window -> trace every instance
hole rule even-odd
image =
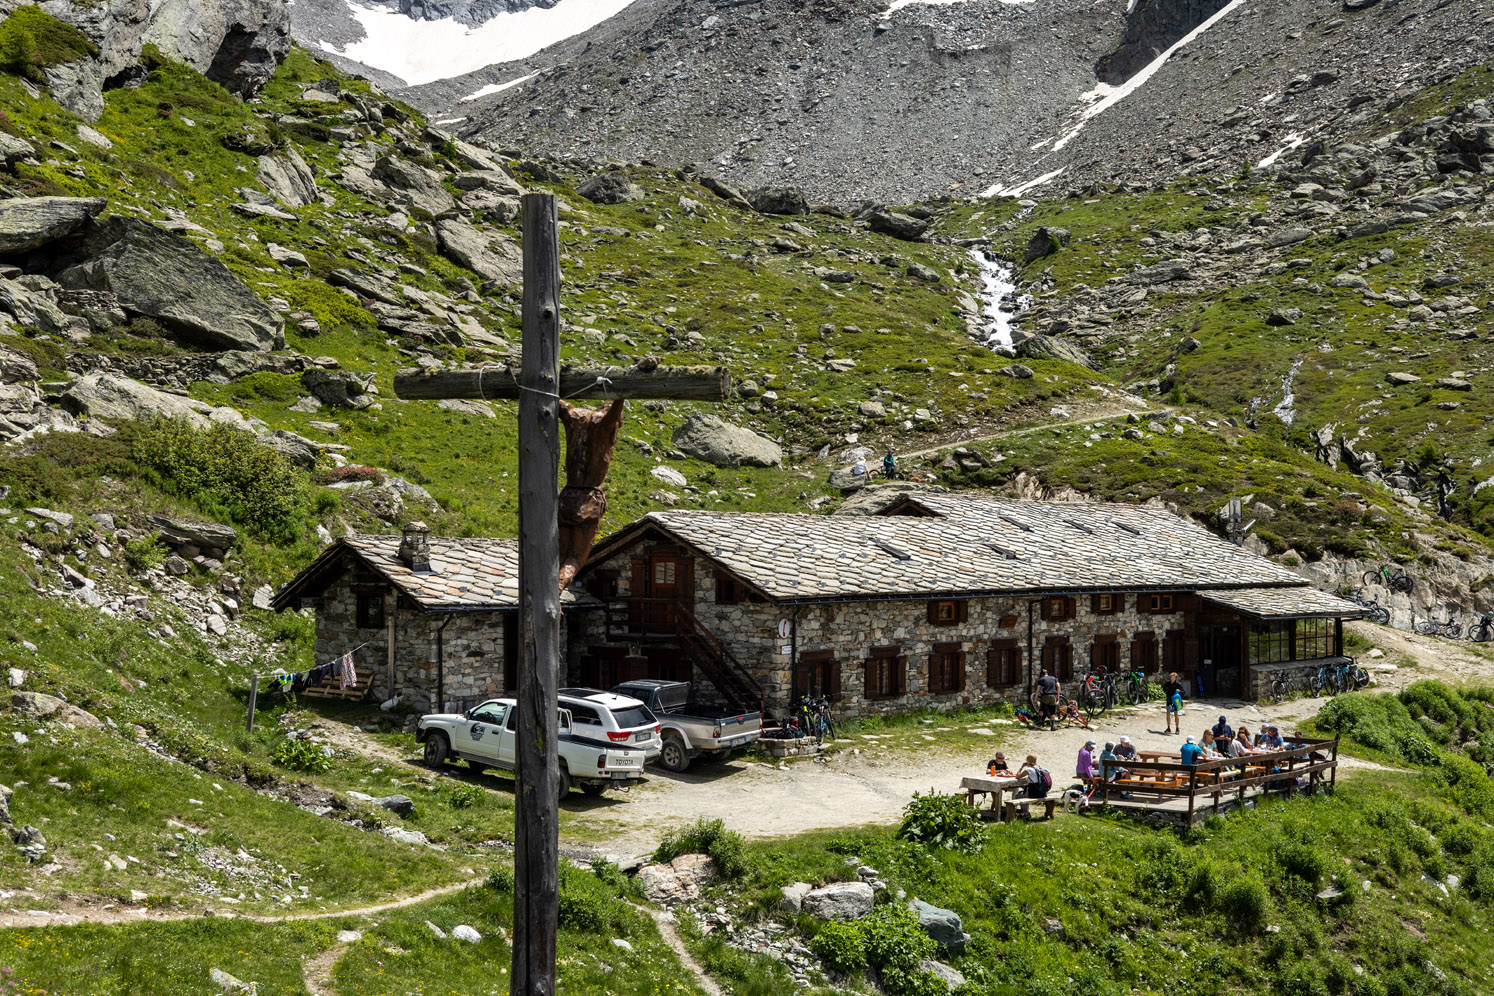
[[[822,696],[834,701],[841,698],[841,663],[832,651],[801,652],[795,671],[795,686],[798,695]]]
[[[356,617],[357,627],[361,629],[374,629],[383,628],[385,624],[385,610],[383,594],[357,594]]]
[[[1296,622],[1295,639],[1295,660],[1307,660],[1337,655],[1336,626],[1333,619],[1300,619]]]
[[[868,699],[884,699],[906,694],[906,658],[902,655],[899,647],[873,647],[866,662],[864,697]]]
[[[676,580],[676,561],[664,559],[654,561],[653,568],[653,582],[657,585],[674,585]]]
[[[1021,683],[1022,654],[1020,646],[1016,640],[993,640],[987,654],[987,685],[994,688],[1014,686]]]
[[[716,592],[716,600],[718,604],[738,604],[755,600],[746,585],[723,572],[718,571],[715,576]]]
[[[945,626],[953,626],[968,620],[968,602],[963,600],[937,600],[928,602],[928,622],[934,625]]]
[[[1175,612],[1175,596],[1170,593],[1166,594],[1153,594],[1141,596],[1141,606],[1145,612],[1163,614]]]
[[[500,703],[485,703],[477,708],[471,718],[473,722],[488,724],[499,727],[503,724],[507,707]]]
[[[1061,682],[1072,679],[1072,647],[1067,636],[1049,636],[1042,649],[1042,667]]]
[[[1162,647],[1163,667],[1166,671],[1184,671],[1187,665],[1185,658],[1185,632],[1181,630],[1168,630]]]
[[[1124,607],[1124,595],[1109,593],[1099,593],[1091,596],[1091,607],[1093,614],[1108,615],[1119,613]]]
[[[1041,617],[1046,621],[1062,621],[1072,619],[1075,614],[1075,599],[1067,596],[1057,596],[1044,599],[1040,608]]]
[[[571,702],[565,702],[562,707],[571,712],[573,725],[593,725],[599,727],[603,725],[600,715],[593,707]]]
[[[1250,639],[1250,660],[1251,664],[1280,663],[1294,660],[1292,644],[1293,628],[1292,622],[1273,621],[1253,624],[1251,628]]]
[[[585,590],[594,597],[605,600],[617,597],[619,592],[618,578],[620,573],[614,569],[594,571],[587,579],[585,583]]]
[[[1102,634],[1095,636],[1091,646],[1091,669],[1098,673],[1117,673],[1120,669],[1120,656],[1118,638],[1116,634]]]
[[[1150,675],[1157,672],[1159,660],[1158,645],[1154,633],[1146,631],[1136,633],[1132,639],[1130,651],[1132,669]]]
[[[928,692],[935,694],[944,694],[960,692],[965,689],[965,665],[966,655],[961,643],[935,643],[932,649],[929,660]]]

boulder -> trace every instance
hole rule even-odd
[[[357,410],[366,409],[376,402],[376,389],[371,375],[362,376],[343,371],[335,371],[316,368],[302,372],[301,378],[303,386],[323,404]]]
[[[118,216],[88,225],[78,263],[61,272],[57,282],[70,289],[111,292],[128,315],[151,317],[187,340],[218,349],[270,350],[284,345],[281,319],[222,263],[190,242],[138,219]]]
[[[802,902],[802,911],[819,919],[858,919],[867,915],[874,906],[874,891],[868,883],[858,881],[831,884],[808,892]]]
[[[885,209],[877,209],[866,218],[871,230],[905,241],[915,241],[921,239],[929,227],[929,222],[905,214]]]
[[[344,268],[332,270],[326,281],[334,286],[342,287],[352,290],[362,298],[375,300],[398,307],[404,306],[404,296],[400,287],[390,280],[375,274]]]
[[[813,888],[812,884],[801,882],[797,882],[781,887],[782,898],[779,905],[782,910],[792,913],[800,912],[804,899]]]
[[[1303,228],[1290,228],[1277,231],[1268,236],[1267,241],[1268,245],[1274,248],[1280,248],[1292,245],[1312,238],[1315,234],[1312,230]]]
[[[457,174],[452,179],[452,184],[462,191],[487,191],[506,196],[517,197],[523,193],[523,187],[506,172],[500,169],[483,169]]]
[[[580,195],[595,203],[611,205],[639,200],[645,196],[642,188],[632,182],[626,174],[620,171],[608,171],[592,177],[581,184],[576,190]]]
[[[233,527],[210,521],[192,520],[179,517],[160,515],[148,515],[146,520],[154,529],[159,530],[162,540],[172,547],[194,546],[202,550],[230,550],[237,541],[237,532]]]
[[[12,825],[12,819],[9,810],[9,805],[13,795],[12,789],[4,785],[0,785],[0,826],[8,826]]]
[[[320,198],[313,173],[295,148],[291,146],[285,154],[277,156],[265,155],[260,157],[258,163],[258,179],[275,199],[288,206],[295,207],[307,206],[318,202]]]
[[[783,452],[779,445],[749,429],[725,422],[714,414],[699,413],[691,415],[672,435],[672,441],[679,450],[704,461],[721,467],[757,466],[761,467],[782,466]]]
[[[440,175],[426,168],[396,156],[384,156],[377,161],[372,171],[372,176],[383,183],[394,192],[396,200],[408,206],[421,209],[434,217],[455,208],[455,200],[443,184]]]
[[[920,972],[928,973],[944,983],[948,990],[952,992],[965,984],[967,978],[959,970],[943,962],[932,959],[921,959],[918,968]]]
[[[442,218],[436,226],[439,247],[446,258],[475,272],[487,279],[509,286],[522,284],[523,266],[522,250],[515,241],[499,233],[483,233],[461,218]]]
[[[106,372],[96,372],[73,379],[61,393],[60,402],[63,408],[73,414],[108,419],[137,419],[160,415],[185,418],[200,429],[213,421],[227,422],[248,429],[248,424],[238,412],[227,408],[216,408],[192,399],[160,391],[138,381]]]
[[[1386,374],[1386,381],[1391,384],[1397,386],[1404,386],[1420,382],[1421,378],[1408,372],[1397,371],[1393,371]]]
[[[373,799],[373,803],[400,816],[409,816],[415,810],[415,804],[409,797],[401,794],[386,796]]]
[[[36,719],[50,719],[73,724],[80,727],[98,729],[103,728],[105,724],[92,714],[53,696],[37,692],[16,691],[12,693],[11,704],[13,711],[21,715]]]
[[[801,215],[809,213],[809,205],[805,193],[797,187],[756,187],[743,195],[752,208],[760,213],[782,215]]]
[[[481,942],[482,937],[479,931],[469,925],[462,924],[453,928],[449,935],[454,939],[459,940],[467,943],[476,944]]]
[[[1125,278],[1126,282],[1144,286],[1152,286],[1184,279],[1189,276],[1190,270],[1187,261],[1178,259],[1161,262],[1148,266],[1129,274]]]
[[[699,181],[703,187],[734,206],[744,210],[754,210],[754,206],[739,189],[713,176],[702,176]]]
[[[35,362],[28,354],[0,347],[0,384],[11,384],[38,380],[39,372]]]
[[[650,469],[650,475],[664,483],[676,487],[686,487],[688,482],[685,476],[674,468],[664,465],[657,465]]]
[[[13,166],[16,162],[34,155],[36,150],[31,144],[20,138],[12,136],[0,131],[0,166],[7,168]]]
[[[104,198],[38,197],[0,200],[0,257],[25,254],[78,232],[107,205]]]
[[[289,268],[304,269],[308,268],[310,264],[305,255],[299,251],[287,248],[274,243],[266,243],[266,250],[274,261]]]
[[[1024,263],[1030,263],[1056,253],[1070,244],[1071,234],[1067,229],[1043,227],[1039,228],[1029,241],[1024,254]]]
[[[289,5],[282,0],[214,0],[208,4],[199,0],[156,0],[149,4],[149,20],[141,39],[142,43],[155,45],[163,54],[183,62],[239,97],[252,96],[271,78],[291,47]]]
[[[713,859],[708,856],[699,854],[684,854],[665,864],[654,864],[646,866],[637,873],[637,879],[649,901],[670,906],[700,897],[702,887],[715,879],[717,875],[717,868]]]
[[[1033,369],[1021,364],[1012,364],[1001,368],[997,372],[998,374],[1011,377],[1015,379],[1031,379],[1034,375]]]
[[[960,916],[955,912],[915,899],[908,906],[918,915],[920,928],[929,936],[938,943],[943,954],[949,957],[959,957],[965,954],[966,948],[971,938],[964,932]]]
[[[1030,337],[1017,344],[1015,350],[1018,356],[1026,358],[1040,358],[1061,360],[1092,368],[1094,362],[1083,349],[1067,340],[1056,337],[1038,334]]]
[[[831,470],[827,482],[833,487],[837,488],[843,492],[849,492],[861,489],[869,483],[869,474],[855,474],[848,468]]]

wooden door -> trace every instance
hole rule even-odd
[[[647,579],[648,597],[646,616],[648,628],[645,632],[657,634],[674,632],[677,628],[674,607],[680,603],[688,604],[689,580],[688,559],[673,551],[654,551],[649,555]]]

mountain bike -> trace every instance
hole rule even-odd
[[[1468,634],[1468,639],[1474,642],[1484,643],[1494,639],[1494,612],[1482,614],[1477,622],[1471,625]]]
[[[824,697],[815,698],[808,695],[801,697],[799,708],[799,718],[801,726],[809,736],[814,736],[821,742],[835,739],[835,731],[833,721],[830,715],[828,699]]]
[[[1319,667],[1309,682],[1309,689],[1314,696],[1333,695],[1337,692],[1337,679],[1336,675],[1337,669],[1325,664]]]
[[[1143,672],[1134,670],[1126,673],[1122,693],[1127,702],[1132,705],[1137,705],[1148,700],[1151,695],[1146,676]]]
[[[1085,676],[1079,691],[1078,698],[1086,714],[1091,718],[1095,718],[1106,712],[1110,705],[1111,694],[1107,675],[1091,673]]]
[[[1404,569],[1397,565],[1381,565],[1378,569],[1364,572],[1362,580],[1365,586],[1376,585],[1381,585],[1391,590],[1408,594],[1413,590],[1414,580]]]
[[[1383,625],[1388,624],[1390,618],[1389,609],[1379,604],[1377,599],[1366,594],[1364,588],[1357,588],[1350,597],[1354,603],[1369,610],[1369,620]]]
[[[1450,618],[1444,620],[1429,619],[1420,621],[1415,624],[1416,632],[1426,635],[1439,636],[1451,639],[1459,639],[1462,635],[1462,626],[1454,620]]]
[[[1371,680],[1369,673],[1357,660],[1351,661],[1347,668],[1347,676],[1351,690],[1358,690],[1367,687]]]
[[[1301,676],[1290,678],[1283,674],[1278,674],[1268,684],[1266,688],[1266,699],[1273,704],[1278,704],[1286,699],[1290,695],[1304,690]]]

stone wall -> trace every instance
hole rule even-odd
[[[372,696],[383,701],[397,693],[407,705],[438,711],[437,629],[448,619],[442,638],[444,649],[444,699],[467,707],[487,698],[512,693],[504,685],[504,612],[488,612],[448,614],[417,612],[406,601],[402,606],[391,587],[383,595],[386,625],[378,629],[357,627],[357,597],[350,574],[328,588],[317,611],[316,650],[318,663],[330,660],[366,642],[353,656],[361,674],[366,668],[373,673]],[[395,649],[392,669],[389,660],[388,639],[392,627]],[[359,584],[359,591],[368,588],[367,582]]]
[[[1140,613],[1136,595],[1125,595],[1122,609],[1114,614],[1095,614],[1088,594],[1076,596],[1074,619],[1046,622],[1035,607],[1032,613],[1032,664],[1028,659],[1028,600],[1008,598],[968,599],[966,618],[953,626],[929,623],[927,599],[885,600],[801,606],[795,608],[755,602],[720,604],[716,601],[716,570],[706,558],[692,554],[694,611],[701,623],[723,641],[763,687],[768,708],[780,715],[793,701],[793,655],[787,648],[796,642],[798,654],[831,651],[839,665],[841,696],[834,713],[840,717],[896,714],[924,708],[949,709],[1005,699],[1016,701],[1025,698],[1030,679],[1040,665],[1042,649],[1049,636],[1068,636],[1076,678],[1089,669],[1091,645],[1096,635],[1115,636],[1122,667],[1131,663],[1131,640],[1138,631],[1155,633],[1159,671],[1163,661],[1163,642],[1169,630],[1195,629],[1191,613]],[[897,646],[907,660],[906,693],[893,698],[865,698],[866,664],[872,647]],[[929,657],[935,643],[958,643],[966,653],[965,688],[957,693],[929,692]],[[987,653],[993,639],[1015,640],[1021,649],[1022,665],[1017,685],[996,688],[987,683]],[[632,596],[632,556],[646,553],[651,545],[643,542],[587,570],[616,571],[618,598]],[[607,639],[601,613],[590,616],[578,634],[578,651],[590,646],[617,646],[619,641]],[[797,638],[781,639],[777,627],[786,619]],[[701,677],[696,678],[707,696],[711,690]]]

